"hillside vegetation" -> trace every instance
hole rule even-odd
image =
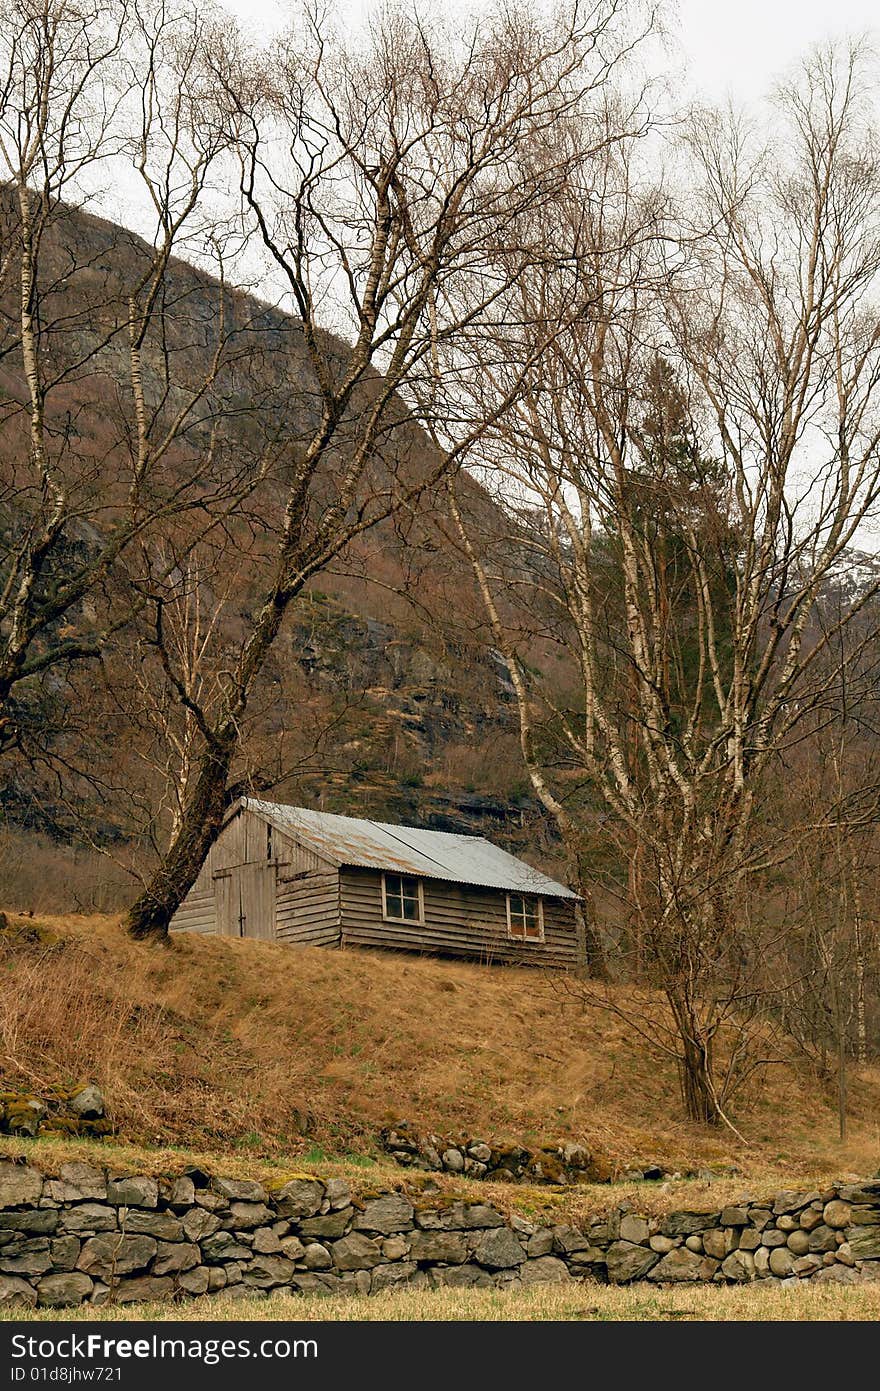
[[[317,1163],[325,1156],[377,1156],[381,1127],[406,1119],[419,1130],[531,1142],[574,1138],[609,1158],[612,1172],[652,1161],[679,1170],[736,1166],[737,1178],[790,1186],[799,1175],[872,1174],[880,1162],[880,1071],[872,1067],[851,1078],[849,1140],[837,1143],[834,1086],[794,1060],[765,1070],[741,1096],[735,1118],[748,1144],[724,1130],[712,1133],[681,1121],[673,1063],[650,1056],[613,1015],[586,1008],[558,974],[352,950],[296,949],[268,942],[175,936],[169,949],[133,944],[115,917],[14,918],[0,940],[0,1090],[37,1091],[93,1080],[103,1088],[114,1124],[113,1143],[183,1148],[259,1161],[296,1157]]]
[[[551,867],[555,849],[552,828],[534,800],[521,759],[505,669],[482,645],[475,594],[445,529],[443,497],[429,493],[404,527],[385,522],[356,540],[294,605],[250,703],[236,776],[282,799],[331,811],[489,835],[518,854],[537,846]],[[124,625],[105,646],[101,668],[22,683],[16,717],[45,758],[7,748],[0,772],[0,870],[6,903],[23,910],[100,912],[125,907],[138,891],[122,864],[152,865],[167,840],[168,796],[177,769],[168,741],[181,735],[180,712],[151,656],[153,631],[143,616]],[[44,271],[58,287],[65,353],[79,352],[90,363],[50,396],[53,428],[74,416],[80,452],[109,460],[68,541],[59,569],[88,557],[113,518],[126,465],[127,426],[119,416],[129,366],[116,340],[99,347],[125,309],[127,289],[149,254],[145,243],[124,228],[73,207],[62,208],[43,238]],[[223,455],[255,464],[265,432],[283,417],[293,432],[308,430],[312,411],[309,369],[298,321],[174,258],[167,275],[172,356],[179,381],[192,389],[210,367],[220,301],[233,332],[231,373],[246,407],[223,419]],[[249,498],[246,509],[193,560],[206,613],[216,613],[216,627],[204,658],[204,675],[231,663],[250,615],[257,612],[278,518],[284,508],[286,474],[279,464]],[[22,456],[26,386],[16,357],[0,359],[0,435],[7,462]],[[413,421],[403,419],[381,456],[411,486],[433,458],[429,441]],[[11,541],[27,521],[22,497],[11,487],[0,500],[0,558],[8,565]],[[197,427],[168,454],[169,487],[186,486],[205,432]],[[158,393],[169,347],[157,333],[144,344],[144,371]],[[97,620],[94,602],[76,604],[65,617],[68,636],[82,638]],[[496,507],[467,476],[461,487],[485,524],[500,525]],[[566,666],[535,638],[527,654],[559,684]],[[184,548],[189,523],[181,518],[162,546]],[[0,313],[14,322],[16,297],[0,283]],[[194,611],[170,608],[193,636]],[[0,183],[0,220],[9,214],[10,190]],[[91,850],[93,845],[116,847],[116,864]],[[316,486],[322,499],[330,484],[324,470]],[[343,348],[327,334],[329,353]]]

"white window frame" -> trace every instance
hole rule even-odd
[[[388,905],[386,879],[387,875],[383,871],[382,876],[382,908],[383,920],[398,924],[425,925],[424,888],[422,880],[414,875],[393,873],[389,876],[402,880],[409,880],[415,882],[418,892],[419,914],[417,919],[392,916],[388,910]]]
[[[524,943],[534,943],[545,942],[545,933],[543,899],[539,896],[522,893],[515,893],[507,892],[506,897],[506,906],[508,937],[512,940]],[[531,936],[526,933],[524,920],[522,934],[513,932],[513,919],[511,911],[511,900],[514,896],[525,904],[534,902],[537,912],[538,936]]]

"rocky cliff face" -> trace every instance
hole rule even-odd
[[[553,831],[526,784],[517,749],[516,717],[507,669],[494,653],[419,631],[404,634],[392,623],[352,613],[325,597],[308,625],[300,624],[291,641],[291,656],[316,686],[350,700],[351,725],[336,749],[346,766],[313,781],[308,790],[322,809],[418,825],[429,829],[488,836],[516,852],[538,844],[546,851],[555,839]],[[486,749],[494,747],[498,757],[487,761]]]

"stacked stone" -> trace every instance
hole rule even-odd
[[[105,1116],[105,1104],[102,1092],[95,1084],[90,1083],[67,1091],[55,1091],[45,1096],[14,1092],[0,1092],[0,1133],[30,1138],[47,1133],[96,1138],[110,1134],[113,1126]]]
[[[606,1261],[607,1278],[614,1284],[644,1278],[660,1283],[706,1281],[735,1284],[764,1279],[793,1282],[807,1277],[825,1282],[850,1283],[880,1278],[880,1226],[880,1182],[836,1186],[821,1192],[782,1192],[767,1200],[744,1198],[715,1214],[678,1212],[650,1221],[620,1208],[610,1221]]]
[[[612,1168],[602,1156],[592,1154],[582,1145],[572,1142],[546,1145],[533,1149],[519,1145],[489,1143],[484,1139],[463,1137],[417,1136],[405,1124],[383,1131],[384,1147],[401,1166],[495,1181],[552,1184],[609,1181]]]
[[[490,1204],[426,1194],[416,1197],[390,1190],[354,1198],[345,1182],[300,1176],[271,1191],[256,1181],[213,1178],[195,1169],[179,1177],[117,1176],[84,1163],[67,1164],[51,1179],[27,1164],[0,1161],[0,1304],[27,1307],[201,1297],[262,1297],[271,1292],[369,1293],[392,1287],[502,1286],[560,1282],[587,1277],[620,1284],[642,1279],[658,1282],[816,1279],[854,1282],[880,1277],[880,1183],[833,1187],[821,1193],[783,1193],[763,1203],[748,1199],[714,1214],[682,1213],[651,1219],[633,1214],[626,1205],[577,1227],[531,1223],[515,1216],[508,1219]]]

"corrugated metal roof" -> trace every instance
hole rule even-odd
[[[570,890],[484,838],[387,824],[243,797],[240,804],[264,817],[283,832],[291,832],[299,842],[336,865],[374,868],[469,885],[569,899],[578,897]]]

